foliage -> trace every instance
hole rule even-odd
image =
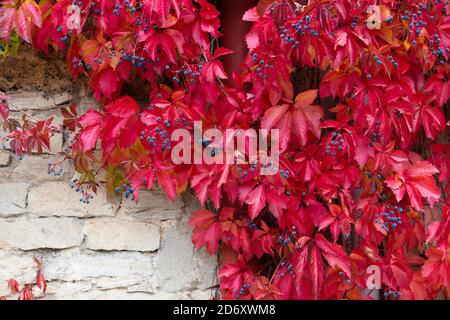
[[[192,214],[193,242],[198,247],[205,245],[211,255],[221,250],[220,291],[224,299],[364,299],[369,266],[379,266],[385,298],[414,299],[433,299],[450,295],[449,199],[449,144],[438,142],[447,127],[444,106],[450,96],[449,82],[450,26],[448,2],[437,0],[411,1],[379,0],[381,28],[369,28],[366,22],[372,19],[368,9],[376,0],[312,0],[306,7],[292,1],[263,1],[245,14],[244,19],[253,23],[247,38],[249,53],[240,72],[228,77],[219,58],[232,52],[212,45],[219,36],[219,11],[205,0],[39,1],[39,9],[33,0],[2,1],[0,36],[7,42],[12,30],[40,51],[67,50],[67,60],[74,77],[86,76],[95,96],[105,107],[102,111],[90,110],[79,118],[74,107],[64,110],[64,128],[54,128],[49,121],[32,121],[26,117],[23,125],[8,119],[4,124],[10,131],[11,147],[20,154],[48,148],[49,135],[59,132],[74,137],[65,157],[73,160],[81,177],[76,183],[78,189],[95,191],[97,173],[107,170],[107,184],[110,191],[138,200],[141,189],[151,189],[156,180],[171,200],[190,186],[202,204],[210,208]],[[211,164],[175,165],[170,159],[171,149],[178,143],[169,139],[175,129],[184,128],[193,131],[193,122],[201,120],[204,128],[280,129],[280,173],[273,176],[260,175],[261,164]],[[296,69],[305,67],[320,69],[324,74],[319,87],[299,93],[292,80]],[[128,83],[142,82],[148,90],[148,101],[138,103],[124,91]],[[80,30],[67,28],[70,19],[67,9],[73,3],[81,8]],[[426,213],[433,205],[442,210],[442,219],[432,222]],[[335,106],[327,110],[320,104],[327,96],[335,100]],[[415,147],[425,138],[424,151]],[[7,109],[2,106],[2,115],[7,118]],[[101,146],[100,156],[93,152]]]
[[[42,273],[42,265],[41,261],[36,258],[34,258],[37,270],[35,279],[31,283],[23,285],[22,289],[20,289],[20,284],[14,279],[8,279],[8,287],[10,291],[11,295],[19,294],[18,300],[33,300],[36,296],[40,296],[45,294],[47,289],[47,282],[44,277]],[[7,300],[7,296],[0,296],[0,300]]]
[[[0,57],[4,58],[10,55],[16,55],[18,52],[20,41],[20,39],[16,33],[15,33],[10,37],[9,41],[5,42],[0,41]]]

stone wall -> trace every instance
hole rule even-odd
[[[60,157],[57,153],[63,146],[62,137],[58,135],[52,138],[52,154],[36,155],[27,155],[21,160],[6,150],[0,150],[0,296],[8,294],[7,283],[8,278],[16,278],[21,284],[33,281],[36,271],[33,256],[43,262],[43,274],[48,281],[48,290],[43,299],[209,299],[214,293],[217,259],[208,255],[204,250],[194,250],[191,240],[191,230],[187,223],[189,216],[199,206],[192,197],[184,196],[173,202],[169,201],[159,189],[141,194],[140,203],[112,198],[101,187],[90,204],[80,203],[80,194],[71,189],[70,182],[75,173],[70,163],[65,163],[63,173],[57,177],[47,174],[48,163],[60,161]],[[59,108],[73,102],[69,94],[60,94],[45,98],[41,92],[7,92],[13,98],[11,106],[13,117],[20,118],[24,112],[36,118],[44,118],[55,114],[55,123],[61,123]],[[75,99],[82,111],[95,106],[95,102],[90,98]]]

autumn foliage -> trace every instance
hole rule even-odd
[[[7,0],[0,9],[0,38],[6,43],[13,31],[43,53],[64,50],[73,77],[86,77],[94,95],[104,107],[102,111],[91,110],[79,117],[74,106],[63,111],[65,122],[62,128],[52,127],[51,120],[37,121],[26,118],[23,125],[8,119],[6,104],[0,104],[0,115],[4,118],[12,149],[20,155],[49,147],[49,135],[61,133],[67,138],[66,159],[72,159],[81,176],[76,187],[95,191],[99,172],[106,171],[108,190],[138,201],[140,190],[151,189],[156,181],[171,199],[191,188],[205,209],[192,214],[193,242],[198,247],[205,246],[210,254],[221,253],[220,292],[223,299],[370,299],[367,291],[368,267],[377,266],[381,271],[381,297],[387,299],[426,299],[447,298],[450,294],[450,183],[450,148],[444,137],[448,124],[444,109],[450,96],[450,23],[448,2],[437,0],[414,1],[410,0],[312,0],[304,6],[294,1],[260,1],[258,6],[246,12],[243,19],[253,24],[246,40],[249,52],[238,73],[227,75],[219,58],[233,52],[220,46],[220,12],[206,0],[141,0],[59,1]],[[173,131],[181,127],[193,131],[193,121],[202,121],[204,128],[280,129],[280,173],[270,176],[260,175],[261,164],[173,164],[170,151],[177,142],[170,139]],[[318,87],[300,88],[293,81],[300,69],[314,69],[323,74]],[[129,83],[140,82],[148,93],[147,101],[136,101],[127,90]],[[71,17],[67,10],[73,3],[81,8],[80,30],[67,28]],[[370,27],[373,16],[368,7],[379,4],[379,28]]]
[[[11,295],[16,295],[18,300],[32,300],[37,297],[41,297],[46,294],[47,288],[47,282],[44,277],[42,273],[42,264],[40,260],[35,257],[34,259],[36,270],[36,275],[32,282],[23,285],[22,288],[18,281],[14,279],[9,279],[7,283]],[[0,296],[0,300],[7,300],[7,296]]]

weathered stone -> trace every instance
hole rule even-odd
[[[98,101],[97,103],[96,99],[90,96],[86,96],[82,98],[81,98],[79,102],[77,104],[77,108],[79,112],[79,114],[82,114],[86,112],[91,109],[93,109],[98,110],[99,108]]]
[[[69,178],[73,176],[74,169],[67,160],[62,165],[58,167],[54,169],[58,172],[61,167],[63,170],[60,176],[56,176],[48,173],[48,163],[56,163],[61,161],[61,157],[44,155],[38,156],[27,156],[22,159],[12,173],[11,176],[14,180],[23,181],[35,182],[39,181],[71,179]]]
[[[27,198],[28,189],[29,185],[23,182],[19,183],[12,183],[0,184],[0,217],[11,216],[18,215],[26,212]],[[1,234],[1,228],[0,231]]]
[[[169,293],[171,292],[158,291],[153,294],[149,295],[143,297],[143,299],[152,300],[210,300],[212,296],[210,291],[188,290],[189,291]],[[130,293],[127,294],[130,295]],[[133,295],[130,296],[133,297]]]
[[[44,219],[37,219],[21,220],[9,222],[5,221],[0,221],[0,248],[16,248],[24,250],[28,250],[44,248],[55,249],[60,249],[72,247],[80,245],[83,239],[82,228],[82,223],[80,220],[67,218],[48,218]]]
[[[88,205],[80,202],[81,194],[74,191],[70,186],[68,182],[48,182],[30,190],[28,198],[29,211],[36,216],[61,216],[84,217],[114,216],[118,209],[118,202],[113,199],[108,199],[106,190],[103,188],[98,188],[97,193]]]
[[[0,167],[4,167],[9,165],[10,163],[10,153],[5,151],[1,151],[0,149]]]
[[[69,282],[55,280],[48,283],[45,297],[41,300],[92,300],[89,296],[89,292],[93,292],[92,285],[89,278],[87,281]]]
[[[198,288],[203,289],[210,287],[214,284],[214,275],[216,262],[214,257],[210,257],[203,250],[199,251],[195,251],[191,241],[191,236],[187,223],[180,223],[168,231],[159,251],[157,257],[157,282],[161,291],[166,292],[175,292]]]
[[[56,154],[63,151],[63,140],[61,135],[60,134],[56,134],[50,137],[50,150],[47,150],[46,153],[52,154]]]
[[[5,182],[7,182],[9,178],[11,172],[9,167],[0,167],[0,181]]]
[[[153,222],[171,220],[176,220],[180,218],[185,212],[181,209],[172,210],[158,209],[150,209],[146,211],[130,212],[126,213],[126,208],[125,210],[121,208],[120,212],[125,213],[127,217],[135,221],[149,222]]]
[[[117,289],[105,290],[93,288],[89,289],[88,290],[87,285],[82,286],[69,283],[57,283],[55,288],[49,288],[48,293],[44,299],[53,300],[142,300],[159,299],[150,293],[142,292],[128,293],[125,288]]]
[[[105,289],[97,288],[88,281],[72,283],[68,282],[51,282],[48,287],[46,296],[42,299],[69,300],[138,300],[209,300],[211,297],[211,292],[198,290],[174,293],[158,292],[136,291],[130,291],[125,288],[119,288]]]
[[[160,230],[158,226],[150,223],[124,221],[104,219],[94,219],[86,222],[84,229],[84,233],[86,236],[86,247],[93,250],[107,250],[112,251],[116,250],[141,251],[154,251],[158,249],[160,244]]]
[[[25,91],[27,92],[12,92],[7,94],[12,98],[9,102],[10,109],[13,111],[22,110],[46,110],[56,108],[60,105],[69,103],[72,97],[67,93],[55,94],[45,98],[43,92],[31,92]]]
[[[157,212],[163,210],[175,210],[183,208],[184,204],[181,198],[177,197],[175,201],[170,201],[164,193],[159,189],[155,188],[150,191],[141,192],[138,203],[130,199],[124,199],[122,202],[122,207],[125,213],[134,213],[147,212],[149,215],[153,212]]]
[[[9,290],[7,287],[7,281],[10,279],[16,279],[20,283],[31,283],[36,276],[36,272],[35,263],[32,255],[27,255],[17,251],[0,250],[0,296],[9,294]]]
[[[92,285],[92,289],[102,289],[123,288],[144,283],[153,277],[154,267],[153,256],[136,252],[95,252],[89,251],[82,253],[76,249],[50,255],[44,260],[43,273],[48,280],[53,281],[75,282],[87,281]]]

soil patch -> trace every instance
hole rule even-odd
[[[35,90],[42,91],[46,94],[65,92],[75,92],[76,83],[70,74],[62,55],[54,54],[50,56],[36,53],[30,45],[26,44],[21,44],[19,51],[17,56],[9,56],[5,58],[0,58],[0,91],[25,90]]]

